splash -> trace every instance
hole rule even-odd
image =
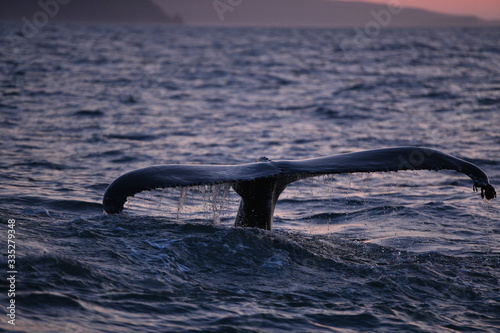
[[[179,223],[184,222],[208,222],[214,225],[220,225],[227,220],[232,224],[239,199],[229,184],[219,184],[217,185],[206,185],[168,188],[142,192],[136,195],[127,202],[126,207],[126,214],[137,215],[160,216]]]

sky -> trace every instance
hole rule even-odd
[[[415,7],[449,14],[460,15],[473,15],[485,19],[493,19],[500,20],[500,0],[362,0],[360,1],[375,3],[380,3],[385,4],[390,2],[393,3],[395,2],[400,4],[405,7]],[[358,1],[360,0],[342,0],[347,2]]]

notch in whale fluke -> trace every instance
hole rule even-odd
[[[274,210],[278,197],[289,184],[295,181],[320,175],[367,172],[383,172],[407,170],[455,170],[472,178],[474,190],[481,189],[481,196],[489,200],[496,198],[496,192],[485,173],[475,165],[455,157],[433,149],[412,147],[401,147],[366,151],[302,160],[292,160],[272,161],[266,158],[260,158],[257,162],[239,165],[168,165],[154,166],[132,171],[121,176],[111,183],[105,192],[103,200],[104,210],[111,215],[122,211],[127,198],[142,191],[170,187],[181,187],[202,185],[229,184],[242,197],[235,222],[235,226],[254,227],[271,230]]]

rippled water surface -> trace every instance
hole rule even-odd
[[[282,195],[276,209],[274,231],[233,228],[239,197],[227,186],[144,192],[128,201],[124,215],[103,215],[101,198],[108,184],[127,171],[156,164],[237,164],[251,162],[262,155],[274,160],[301,159],[393,146],[425,146],[441,150],[480,165],[498,189],[500,182],[500,29],[388,29],[362,45],[353,44],[354,29],[223,29],[123,26],[50,25],[29,40],[13,46],[7,37],[0,38],[0,202],[2,262],[7,262],[7,220],[16,220],[16,326],[8,325],[6,292],[2,292],[2,330],[22,332],[496,332],[500,329],[500,222],[498,201],[483,202],[466,176],[450,172],[409,172],[321,177],[294,183]],[[17,25],[2,24],[1,32],[20,31]],[[0,278],[7,288],[5,269]]]

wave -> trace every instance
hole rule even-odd
[[[36,231],[25,230],[24,247],[19,267],[24,277],[19,286],[26,321],[39,324],[43,333],[46,326],[36,315],[42,302],[47,315],[62,310],[68,319],[85,312],[92,321],[101,322],[101,329],[118,325],[136,325],[146,332],[154,330],[145,323],[136,320],[142,316],[159,315],[156,329],[188,331],[187,321],[183,323],[184,328],[179,328],[176,318],[195,318],[190,324],[202,329],[284,329],[296,325],[305,329],[330,327],[365,330],[384,327],[389,330],[408,329],[418,332],[434,327],[487,328],[494,320],[498,310],[493,301],[499,262],[486,256],[456,257],[433,253],[417,254],[368,243],[346,241],[334,237],[285,232],[269,232],[257,229],[227,228],[204,224],[176,223],[160,218],[134,217],[98,217],[53,225],[39,225]],[[32,238],[42,232],[50,242]],[[457,324],[456,314],[461,312],[461,324]],[[41,242],[46,250],[39,254]]]
[[[6,197],[2,198],[2,202],[5,207],[12,206],[24,206],[22,213],[28,216],[34,216],[40,214],[50,216],[60,216],[65,215],[73,216],[77,215],[100,214],[104,211],[101,202],[94,202],[87,200],[81,200],[49,198],[44,196],[26,195],[28,196]]]
[[[75,116],[79,116],[94,117],[100,117],[104,116],[104,112],[100,110],[81,110],[74,113]]]

